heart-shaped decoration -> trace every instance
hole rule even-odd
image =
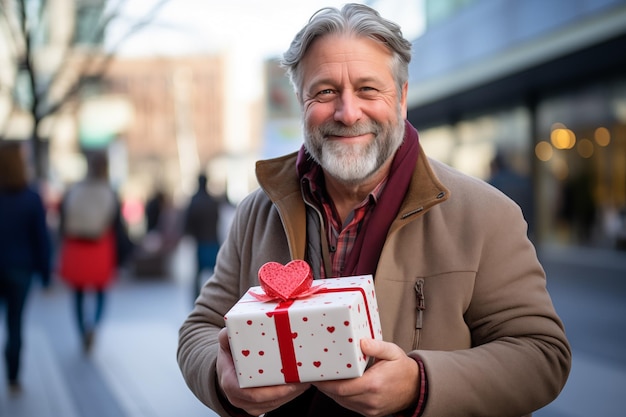
[[[269,262],[263,265],[259,270],[258,274],[260,285],[263,290],[269,297],[282,299],[283,301],[294,298],[298,295],[307,292],[311,287],[313,281],[313,277],[311,269],[307,262],[300,260],[294,260],[285,265],[275,262]]]

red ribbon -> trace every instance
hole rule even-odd
[[[285,383],[296,383],[300,382],[293,340],[294,336],[291,329],[289,318],[288,309],[295,301],[293,298],[279,303],[275,310],[271,313],[274,319],[282,367]],[[328,293],[352,291],[359,291],[363,297],[370,330],[371,338],[375,338],[369,307],[364,289],[359,287],[351,288],[326,288],[320,289],[319,293]]]
[[[290,383],[300,382],[297,366],[292,332],[289,319],[288,308],[296,301],[292,299],[286,301],[280,302],[273,312],[274,321],[277,333],[277,337],[282,365],[282,370],[285,382]]]

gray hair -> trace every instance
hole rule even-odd
[[[411,43],[403,37],[400,26],[395,23],[381,17],[377,11],[367,6],[353,3],[344,5],[341,10],[330,7],[321,9],[312,16],[307,24],[298,33],[293,40],[289,48],[284,54],[280,65],[286,69],[289,78],[296,92],[302,97],[302,72],[300,64],[310,46],[317,38],[332,34],[351,34],[372,39],[384,45],[392,53],[392,60],[391,67],[398,90],[401,91],[402,87],[408,80],[408,66],[411,59]]]

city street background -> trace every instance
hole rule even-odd
[[[256,187],[255,162],[297,150],[302,144],[300,105],[277,59],[312,13],[321,6],[343,4],[335,0],[204,1],[182,0],[126,1],[90,0],[0,1],[0,142],[19,141],[28,160],[33,183],[43,196],[51,229],[57,231],[59,205],[67,188],[84,177],[89,152],[106,152],[110,161],[110,183],[118,192],[132,239],[146,252],[171,250],[169,245],[178,235],[175,213],[191,199],[199,172],[209,174],[209,191],[234,205]],[[542,247],[540,254],[548,273],[548,285],[573,347],[573,368],[567,385],[556,401],[534,415],[541,417],[624,416],[622,403],[626,389],[626,302],[626,0],[366,0],[386,17],[399,22],[413,49],[406,100],[407,120],[419,129],[424,154],[485,181],[494,181],[496,155],[505,161],[504,177],[533,185],[532,195],[517,200],[530,224],[532,235],[544,242],[558,242],[559,246]],[[187,390],[175,360],[178,328],[192,306],[193,250],[185,239],[175,251],[169,272],[163,277],[137,276],[132,268],[125,271],[110,292],[102,328],[90,355],[84,355],[74,320],[72,294],[59,279],[48,292],[35,283],[25,311],[22,394],[10,395],[4,378],[0,378],[0,417],[189,417],[214,415]],[[159,192],[165,195],[163,231],[146,233],[145,206]],[[1,328],[0,347],[7,336]]]
[[[170,277],[152,278],[124,275],[111,290],[102,331],[98,334],[93,352],[88,356],[83,353],[71,312],[71,297],[67,289],[58,281],[49,292],[36,285],[27,307],[22,381],[25,388],[20,396],[9,395],[4,379],[0,379],[0,416],[15,417],[210,417],[215,415],[197,400],[186,387],[175,361],[178,328],[192,305],[193,250],[188,240],[182,240],[173,258]],[[626,330],[626,253],[622,252],[575,248],[547,247],[539,251],[548,275],[548,285],[557,309],[564,321],[573,349],[573,367],[568,383],[558,399],[534,415],[537,417],[623,417],[622,400],[626,391],[626,358],[623,354]]]

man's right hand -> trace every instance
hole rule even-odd
[[[230,350],[226,327],[220,331],[218,338],[220,346],[218,353],[216,367],[219,385],[226,399],[234,406],[242,409],[252,415],[257,416],[275,409],[288,402],[300,395],[310,387],[310,384],[289,384],[265,387],[240,388],[237,378],[233,359]]]

